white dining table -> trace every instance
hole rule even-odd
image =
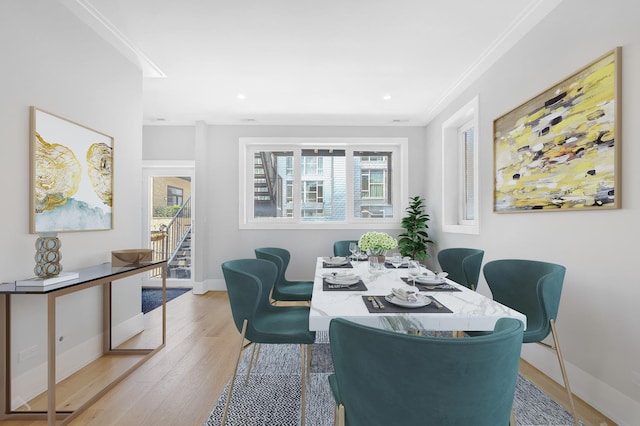
[[[330,321],[334,318],[344,318],[362,324],[380,328],[405,332],[411,330],[456,331],[492,331],[498,318],[509,317],[518,319],[526,325],[526,315],[501,304],[479,293],[446,278],[446,282],[461,291],[437,291],[421,290],[421,294],[433,297],[451,312],[443,310],[422,313],[410,308],[398,313],[387,312],[383,309],[375,309],[370,313],[362,296],[378,296],[378,300],[391,293],[393,288],[398,288],[408,284],[400,279],[408,276],[406,268],[391,269],[383,268],[380,274],[370,274],[368,261],[351,261],[352,268],[323,268],[323,257],[317,257],[309,320],[309,328],[313,331],[325,331],[329,329]],[[337,290],[329,291],[323,290],[323,274],[348,272],[359,276],[366,287],[366,291]],[[426,268],[422,267],[422,272],[428,272]]]

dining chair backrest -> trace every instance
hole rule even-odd
[[[276,264],[278,271],[277,275],[276,282],[285,283],[287,282],[285,275],[287,269],[289,264],[290,258],[290,252],[286,249],[274,247],[265,247],[261,248],[257,248],[254,250],[256,258],[268,260]]]
[[[333,249],[334,256],[342,256],[344,257],[349,256],[352,254],[349,249],[350,243],[354,243],[358,244],[358,240],[342,240],[334,242]]]
[[[447,248],[439,251],[437,256],[439,264],[443,271],[448,273],[448,278],[473,290],[477,289],[478,282],[481,270],[482,261],[484,254],[484,250],[469,248]]]
[[[566,268],[557,264],[533,260],[513,259],[502,259],[489,262],[483,268],[484,276],[495,300],[526,315],[527,319],[527,328],[524,333],[524,343],[539,342],[548,336],[551,331],[550,320],[556,320],[558,312],[562,289]]]
[[[365,326],[342,319],[333,319],[330,325],[330,341],[335,373],[330,382],[335,382],[334,396],[343,407],[347,426],[403,425],[408,426],[428,424],[443,425],[508,426],[515,391],[524,325],[516,319],[502,318],[497,322],[493,333],[477,337],[457,338],[417,336]]]
[[[246,333],[246,338],[251,341],[260,341],[259,335],[265,331],[257,331],[254,326],[257,318],[267,314],[273,307],[269,301],[270,292],[277,275],[277,269],[274,263],[266,260],[256,259],[240,259],[225,262],[221,265],[226,284],[233,318],[237,329],[241,333],[244,320],[248,321]]]

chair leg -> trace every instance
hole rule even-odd
[[[312,355],[312,346],[310,345],[304,345],[306,346],[306,350],[307,370],[307,381],[310,386],[310,381],[311,377],[310,375],[311,371]]]
[[[240,346],[238,351],[238,355],[236,361],[233,376],[230,383],[229,392],[228,392],[223,412],[223,416],[221,420],[221,425],[225,424],[232,393],[235,380],[240,359],[244,346],[244,339],[248,322],[245,318],[243,325],[240,338]]]
[[[300,346],[301,366],[301,423],[300,421],[301,426],[305,426],[306,396],[306,382],[305,378],[307,373],[306,372],[306,350],[305,345],[301,344]]]
[[[248,369],[247,374],[245,380],[245,384],[248,384],[249,378],[253,367],[257,365],[257,362],[261,346],[259,343],[254,343],[253,346],[251,356],[248,365]]]
[[[345,410],[344,405],[340,404],[339,405],[337,409],[338,411],[338,426],[345,426],[346,421],[345,416]]]
[[[569,403],[575,426],[580,426],[580,424],[576,412],[572,394],[568,378],[559,343],[559,341],[555,325],[555,321],[551,318],[550,322],[555,349],[559,362],[566,390],[568,395]]]

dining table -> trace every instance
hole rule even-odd
[[[421,264],[421,280],[415,282],[416,286],[411,288],[418,290],[417,296],[423,303],[407,303],[398,298],[393,298],[394,288],[396,292],[404,290],[413,283],[405,265],[395,268],[388,262],[381,263],[379,268],[371,268],[366,258],[353,259],[347,258],[317,257],[312,297],[310,305],[309,328],[313,331],[327,331],[332,318],[342,318],[361,324],[400,332],[445,331],[492,331],[498,319],[505,317],[515,318],[523,322],[526,328],[526,315],[501,304],[486,296],[446,278],[436,285],[422,284],[422,277],[435,273]]]

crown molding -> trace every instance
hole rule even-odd
[[[166,74],[137,46],[114,24],[97,9],[93,6],[89,0],[59,0],[60,3],[72,12],[100,36],[112,45],[127,58],[139,67],[142,71],[145,78],[165,78]]]

